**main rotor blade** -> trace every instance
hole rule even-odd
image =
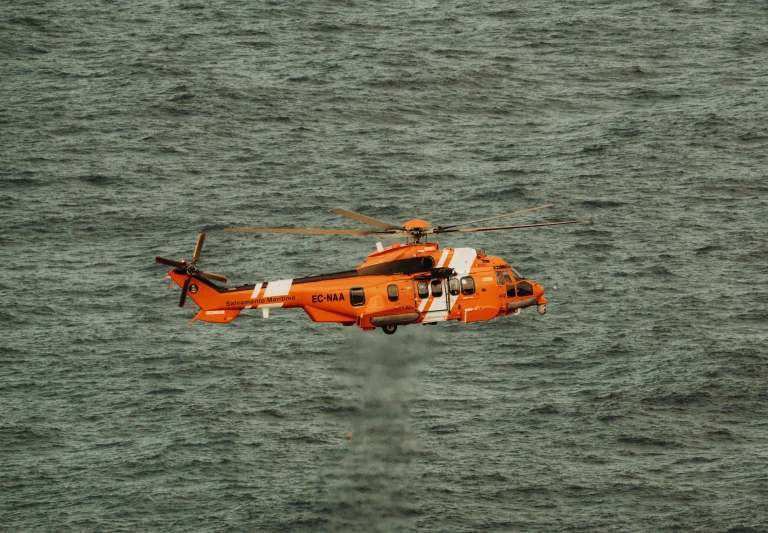
[[[205,233],[201,233],[198,237],[197,241],[192,258],[192,263],[195,263],[199,259],[205,238]]]
[[[183,285],[182,292],[180,298],[179,307],[184,307],[188,289],[190,282],[192,278],[191,276],[188,276]]]
[[[449,229],[441,233],[460,232],[465,233],[476,232],[489,231],[513,229],[548,226],[591,222],[588,220],[574,220],[572,221],[553,222],[547,223],[531,224],[511,226],[492,227],[482,228],[460,229]]]
[[[155,261],[158,263],[173,267],[177,269],[186,269],[186,265],[180,262],[168,259],[156,255]]]
[[[380,232],[374,232],[377,238],[381,239],[398,238],[409,238],[413,236],[413,233],[408,231],[397,231],[392,233]]]
[[[552,207],[556,204],[547,204],[544,205],[519,211],[509,213],[497,216],[481,219],[471,221],[459,224],[455,224],[446,226],[441,226],[435,229],[441,230],[445,229],[454,228],[467,225],[483,222],[516,215],[537,210]]]
[[[202,271],[203,272],[198,272],[199,275],[205,278],[220,282],[227,283],[228,280],[226,276],[216,274]]]
[[[353,235],[368,235],[381,233],[381,230],[353,230],[331,229],[304,229],[282,228],[230,228],[222,230],[224,232],[243,232],[266,233],[283,233],[306,234]]]
[[[351,211],[341,208],[332,208],[331,211],[336,213],[353,219],[366,224],[385,229],[400,229],[400,226],[394,225],[390,223],[376,219]]]

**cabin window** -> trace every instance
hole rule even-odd
[[[361,287],[352,287],[350,290],[350,302],[352,306],[361,306],[365,304],[365,300],[364,289]]]
[[[399,293],[397,285],[393,284],[389,284],[387,288],[387,292],[389,301],[393,302],[398,301],[399,297]]]
[[[440,279],[433,279],[430,284],[431,286],[431,290],[433,297],[441,297],[443,293],[442,287],[442,283]]]
[[[423,281],[418,283],[417,288],[418,293],[418,297],[422,299],[429,297],[428,284]]]
[[[475,283],[472,277],[466,276],[468,277],[462,277],[460,281],[461,283],[461,291],[463,295],[471,295],[475,293]]]
[[[456,278],[451,278],[448,283],[448,289],[450,294],[454,296],[458,295],[460,292],[460,283],[458,279]]]

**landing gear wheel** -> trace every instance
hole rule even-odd
[[[382,330],[383,330],[385,334],[391,335],[395,333],[397,329],[397,325],[384,325],[386,326],[382,326]]]

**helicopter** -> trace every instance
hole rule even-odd
[[[201,255],[205,234],[199,234],[190,263],[156,256],[155,262],[172,267],[167,276],[182,289],[178,307],[184,307],[188,295],[201,309],[190,322],[230,323],[244,310],[259,309],[267,319],[272,308],[302,308],[314,322],[325,322],[357,327],[365,331],[380,329],[391,335],[401,326],[416,324],[430,325],[451,320],[467,323],[486,321],[519,312],[535,305],[539,314],[545,314],[547,302],[542,285],[524,277],[505,260],[473,248],[440,248],[436,242],[428,242],[429,236],[450,233],[469,233],[583,223],[589,220],[576,220],[507,226],[466,228],[473,225],[551,207],[553,203],[458,224],[433,227],[422,219],[412,219],[397,225],[341,208],[332,208],[333,212],[377,229],[228,228],[221,231],[232,232],[352,235],[405,239],[405,243],[398,242],[386,247],[379,241],[363,263],[352,270],[230,287],[219,285],[215,282],[228,283],[226,276],[199,270],[196,265]]]

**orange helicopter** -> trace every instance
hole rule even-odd
[[[399,242],[387,247],[377,241],[377,249],[359,266],[353,270],[231,287],[216,285],[214,281],[227,283],[226,276],[197,270],[196,264],[201,254],[205,234],[200,234],[190,263],[155,257],[156,262],[173,268],[167,274],[182,290],[179,306],[184,307],[188,295],[201,309],[189,324],[197,320],[215,323],[229,323],[244,310],[259,308],[267,319],[270,309],[300,307],[316,322],[333,322],[348,326],[354,325],[366,331],[380,328],[387,334],[394,334],[398,326],[414,324],[435,324],[442,321],[478,322],[517,313],[522,309],[536,305],[539,314],[545,314],[547,302],[542,285],[525,278],[503,259],[472,248],[439,248],[437,243],[427,241],[428,236],[446,233],[469,233],[590,222],[583,220],[475,228],[464,228],[471,225],[551,207],[553,203],[524,210],[453,225],[433,227],[423,220],[412,219],[399,226],[341,208],[331,209],[336,213],[377,228],[360,230],[334,229],[234,228],[222,230],[228,232],[358,235],[405,238],[405,245]]]

